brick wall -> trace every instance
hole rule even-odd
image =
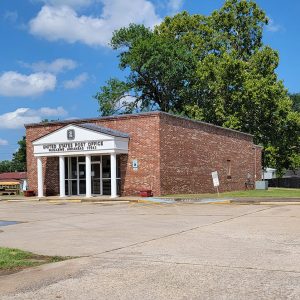
[[[26,131],[28,175],[29,187],[37,192],[36,159],[33,155],[32,141],[71,123],[93,123],[130,134],[129,153],[121,156],[121,187],[122,195],[136,195],[140,189],[151,188],[155,195],[181,193],[213,192],[211,172],[216,170],[220,173],[221,186],[220,191],[244,189],[248,171],[254,179],[255,163],[255,154],[252,136],[239,133],[203,123],[196,122],[162,113],[146,113],[148,114],[130,115],[64,122],[49,123],[42,125],[27,125]],[[58,158],[43,158],[43,168],[45,183],[45,195],[54,195],[59,193],[59,181]],[[256,169],[258,178],[260,177],[261,161],[261,148],[257,147],[256,156]],[[132,162],[134,158],[138,160],[139,167],[137,171],[132,170]],[[231,179],[227,178],[229,163],[231,167]]]
[[[161,160],[161,194],[168,194],[193,193],[215,192],[212,182],[211,172],[218,171],[220,182],[220,191],[227,191],[244,189],[248,172],[254,182],[255,164],[255,148],[252,140],[252,136],[198,122],[163,114],[161,117],[160,136]],[[261,162],[261,148],[256,147],[256,166],[257,178],[260,178]]]
[[[37,195],[37,161],[33,154],[33,148],[32,141],[33,141],[43,136],[52,131],[59,129],[62,126],[56,125],[46,126],[30,127],[26,128],[26,136],[27,158],[27,172],[29,189],[34,190]],[[44,190],[44,195],[53,195],[58,194],[59,187],[58,157],[52,158],[42,158],[43,166]]]

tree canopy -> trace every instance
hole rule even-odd
[[[21,140],[18,141],[19,148],[18,149],[13,155],[13,156],[12,160],[8,160],[0,161],[0,173],[7,172],[15,172],[20,171],[18,172],[26,171],[26,138],[24,135]]]
[[[277,168],[279,172],[286,168],[300,168],[300,116],[283,83],[278,77],[276,72],[279,62],[279,53],[262,43],[264,25],[268,25],[268,19],[265,13],[254,1],[242,0],[227,0],[223,7],[208,16],[198,14],[192,15],[185,11],[172,17],[166,17],[163,22],[152,30],[141,25],[132,24],[115,32],[111,41],[112,48],[119,52],[120,68],[128,74],[124,79],[110,78],[95,96],[99,104],[99,110],[102,115],[129,113],[139,111],[159,110],[178,114],[218,125],[243,131],[254,135],[255,142],[264,146],[264,165]]]
[[[300,93],[296,93],[294,94],[290,94],[290,97],[293,103],[293,108],[294,110],[299,112],[300,114]]]

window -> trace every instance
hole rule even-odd
[[[65,157],[65,191],[66,195],[77,195],[77,157]]]
[[[92,156],[91,159],[92,162],[100,162],[101,161],[101,157],[99,156]]]
[[[78,162],[85,162],[85,156],[79,156],[78,158]]]
[[[231,179],[232,178],[231,173],[231,160],[228,160],[226,161],[227,165],[227,179]]]
[[[110,195],[111,193],[111,179],[110,160],[110,156],[108,155],[103,155],[102,158],[102,177],[103,191],[103,195]],[[121,166],[120,161],[120,157],[121,156],[117,155],[117,193],[120,194],[121,186],[121,174],[120,168]]]

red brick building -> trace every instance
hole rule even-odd
[[[25,180],[27,179],[27,172],[7,172],[3,173],[0,173],[0,181],[15,181],[21,183]]]
[[[44,123],[26,125],[27,157],[27,164],[29,188],[35,191],[39,196],[50,195],[85,195],[89,198],[93,195],[136,195],[141,189],[151,189],[155,195],[186,193],[193,193],[214,192],[211,173],[217,170],[220,182],[220,191],[241,190],[249,179],[253,181],[261,179],[261,147],[254,145],[252,135],[160,112],[137,114]]]

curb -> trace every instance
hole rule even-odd
[[[259,202],[260,205],[300,205],[300,202],[277,202],[273,201],[275,202]]]
[[[116,200],[108,199],[54,199],[36,198],[31,199],[0,199],[1,202],[11,203],[36,202],[41,202],[55,204],[79,203],[98,204],[109,204],[132,203],[139,203],[159,205],[164,204],[203,204],[228,205],[232,204],[239,205],[300,205],[300,201],[294,201],[294,199],[290,199],[290,201],[278,201],[275,199],[272,201],[266,201],[263,199],[259,200],[259,199],[211,199],[169,199],[161,198],[127,199],[120,199]]]
[[[206,204],[217,204],[215,205],[222,204],[232,204],[232,201],[230,200],[225,200],[223,201],[217,202],[213,202],[203,203]]]
[[[0,201],[7,202],[37,202],[40,200],[34,199],[29,199],[31,200],[23,199],[0,199]]]
[[[65,200],[67,201],[61,200],[54,200],[44,201],[47,203],[79,203],[83,202],[81,200],[77,200],[73,199],[74,200]]]

